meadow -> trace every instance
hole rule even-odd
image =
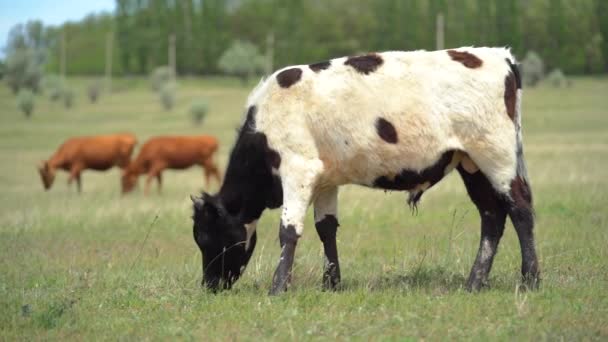
[[[218,161],[224,169],[249,88],[225,78],[181,79],[176,108],[166,113],[144,79],[116,79],[113,94],[104,94],[95,105],[85,99],[86,77],[69,80],[78,91],[75,106],[70,110],[39,96],[32,119],[26,119],[17,109],[14,98],[3,84],[0,92],[0,340],[68,339],[73,340],[226,340],[409,339],[442,340],[449,339],[608,340],[608,90],[608,78],[574,78],[571,87],[558,89],[544,86],[524,91],[523,116],[525,151],[535,198],[537,247],[542,271],[542,287],[536,292],[519,291],[520,250],[514,230],[509,221],[490,278],[490,287],[476,294],[467,293],[463,288],[479,244],[479,216],[456,172],[424,194],[417,214],[410,213],[404,193],[376,191],[354,186],[343,187],[340,194],[338,245],[344,284],[338,292],[323,292],[321,286],[323,251],[310,217],[296,252],[293,286],[281,297],[266,296],[280,251],[278,240],[278,210],[266,212],[258,226],[258,245],[246,273],[231,291],[212,295],[201,288],[201,256],[192,236],[190,194],[196,194],[204,188],[201,168],[165,172],[163,193],[144,197],[141,179],[137,192],[121,197],[118,168],[105,173],[88,171],[83,174],[83,194],[66,186],[67,173],[59,173],[52,189],[44,193],[35,165],[49,157],[65,138],[76,135],[132,131],[141,143],[150,136],[162,134],[212,134],[222,141]],[[209,99],[210,111],[202,127],[192,125],[188,112],[190,103],[199,96]],[[218,190],[214,184],[207,191]]]

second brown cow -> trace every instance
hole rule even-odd
[[[221,184],[221,177],[218,169],[213,160],[213,156],[218,148],[218,142],[215,137],[207,136],[160,136],[149,139],[142,147],[138,155],[123,172],[122,181],[122,189],[123,193],[127,193],[133,190],[137,182],[139,175],[147,174],[146,184],[143,193],[148,194],[151,183],[154,178],[157,179],[160,191],[162,184],[162,171],[166,169],[185,169],[198,164],[204,168],[206,183],[209,184],[210,177],[214,177]]]

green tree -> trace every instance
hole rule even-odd
[[[599,30],[602,37],[601,42],[601,48],[604,61],[605,68],[604,72],[608,72],[608,2],[603,0],[596,0],[595,9],[596,7],[596,14],[598,19],[599,25]]]
[[[68,75],[74,74],[81,75],[97,75],[105,73],[107,38],[108,34],[112,34],[115,29],[115,21],[114,16],[108,13],[102,13],[100,14],[90,15],[78,22],[68,22],[57,28],[51,30],[54,44],[52,44],[49,55],[49,61],[47,66],[47,70],[54,73],[60,73],[61,43],[60,35],[65,33],[66,51],[67,58],[66,69]],[[121,74],[123,67],[120,58],[120,50],[116,41],[114,41],[112,60],[113,72]]]
[[[495,2],[497,15],[495,16],[496,28],[496,38],[495,43],[498,45],[507,46],[511,46],[515,53],[522,53],[522,47],[521,24],[519,20],[521,11],[519,8],[519,0],[499,0]]]
[[[256,46],[249,42],[235,41],[221,56],[218,63],[220,69],[225,73],[237,76],[242,80],[243,84],[246,84],[249,78],[255,74],[261,72],[264,67],[264,58],[258,51]]]
[[[15,94],[22,88],[27,88],[35,92],[39,91],[44,68],[47,58],[46,42],[44,38],[44,28],[41,22],[37,21],[30,21],[25,25],[19,24],[13,27],[9,33],[9,37],[6,50],[7,54],[6,61],[6,80],[8,85]]]
[[[549,51],[547,51],[547,55],[551,54],[551,58],[547,58],[549,70],[555,67],[563,67],[564,57],[563,50],[568,29],[572,29],[567,27],[563,0],[551,0],[549,3],[547,17],[548,15],[548,34],[554,39],[548,40],[548,45]]]

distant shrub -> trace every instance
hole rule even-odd
[[[67,109],[69,109],[73,106],[74,102],[75,93],[74,92],[71,88],[65,87],[63,90],[62,95],[64,107]]]
[[[562,69],[555,69],[552,71],[546,76],[545,81],[549,83],[552,87],[560,88],[569,86],[569,81],[561,70]]]
[[[250,42],[237,40],[233,42],[231,46],[223,53],[218,62],[219,68],[225,73],[239,77],[242,81],[245,85],[249,78],[257,73],[261,72],[264,68],[264,57],[259,52],[257,47]]]
[[[173,72],[170,67],[166,66],[162,66],[154,69],[150,77],[151,86],[154,91],[161,91],[164,86],[169,83],[173,81],[175,76]]]
[[[165,84],[164,84],[160,90],[159,95],[161,103],[163,107],[166,111],[170,111],[174,106],[175,102],[175,98],[176,86],[174,83],[170,82]]]
[[[8,85],[15,94],[22,88],[27,88],[35,92],[38,92],[40,88],[40,84],[43,74],[43,63],[44,57],[43,52],[34,49],[22,48],[11,52],[6,56],[5,77]]]
[[[203,99],[199,99],[192,103],[190,110],[191,116],[193,121],[196,125],[200,125],[202,123],[206,116],[208,111],[208,105],[207,101]]]
[[[22,88],[19,92],[17,96],[17,104],[19,108],[24,114],[28,118],[30,117],[33,111],[34,107],[34,100],[35,100],[33,92],[26,88]]]
[[[51,74],[44,77],[43,81],[42,81],[44,92],[46,92],[48,96],[51,101],[57,101],[62,98],[63,93],[64,89],[64,82],[60,76]]]
[[[533,51],[529,51],[524,58],[521,63],[522,71],[522,76],[524,83],[528,86],[535,86],[544,76],[544,64],[542,60],[538,54]]]
[[[91,103],[96,103],[100,95],[101,91],[101,83],[98,81],[94,81],[88,85],[87,92],[88,97]]]

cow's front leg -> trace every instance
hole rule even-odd
[[[73,164],[70,170],[70,174],[68,180],[68,186],[70,186],[72,182],[72,181],[76,180],[77,187],[78,193],[81,193],[82,191],[81,177],[81,173],[84,168],[79,164]]]
[[[273,277],[272,285],[269,295],[276,295],[287,290],[291,279],[291,275],[296,245],[298,240],[302,233],[304,228],[304,220],[307,208],[310,202],[317,174],[314,170],[315,162],[309,162],[307,163],[298,163],[298,165],[282,165],[290,174],[286,176],[282,176],[283,196],[283,203],[279,235],[281,250],[280,260]]]
[[[336,240],[337,229],[339,225],[337,219],[337,205],[338,187],[321,192],[314,202],[314,216],[316,229],[320,239],[322,241],[325,255],[325,259],[323,279],[323,289],[335,290],[341,279]]]

